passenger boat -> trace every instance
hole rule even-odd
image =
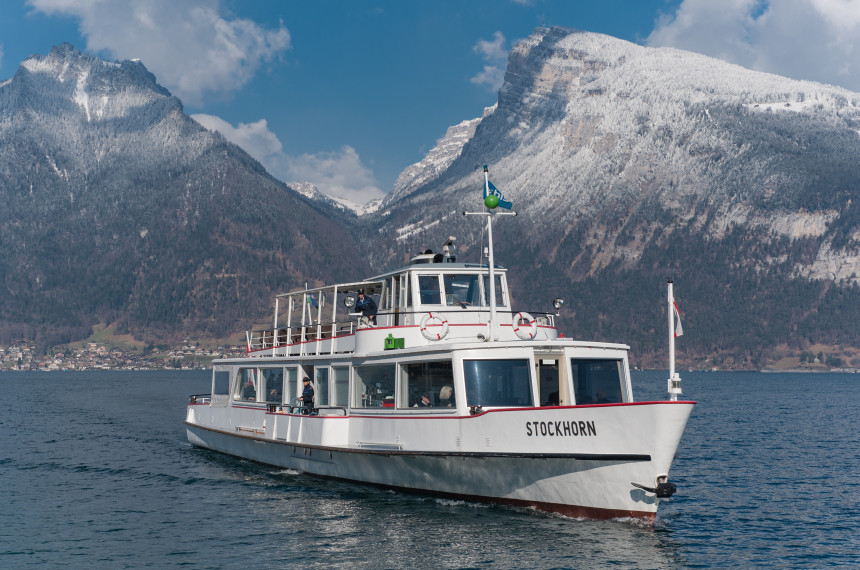
[[[513,310],[505,270],[494,265],[491,237],[488,263],[457,263],[451,237],[438,254],[427,250],[402,268],[363,281],[306,289],[276,296],[273,326],[246,333],[247,357],[214,360],[211,394],[190,396],[185,423],[188,439],[194,445],[259,462],[310,474],[459,499],[535,508],[573,517],[608,519],[633,517],[653,521],[660,500],[675,491],[667,476],[694,402],[678,400],[680,378],[671,371],[668,401],[634,401],[626,345],[569,339],[560,334],[555,323],[562,300],[555,299],[556,313]],[[360,290],[379,301],[375,319],[355,312],[355,298]],[[304,379],[310,379],[315,395],[312,408],[298,403]],[[490,237],[496,211],[485,212]]]

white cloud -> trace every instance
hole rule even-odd
[[[495,31],[493,41],[479,40],[473,48],[474,52],[481,54],[485,60],[494,61],[504,61],[507,57],[507,51],[504,46],[505,42],[505,36],[499,31]]]
[[[660,19],[645,43],[652,46],[671,46],[712,56],[756,70],[769,72],[797,79],[803,79],[839,85],[854,91],[860,90],[860,0],[720,0],[684,0],[675,13]]]
[[[488,63],[481,72],[470,78],[470,82],[480,85],[485,84],[495,91],[502,87],[504,79],[505,67],[508,55],[508,51],[505,46],[506,40],[504,35],[499,31],[495,31],[492,41],[484,40],[479,40],[473,47],[473,51],[481,55],[484,60]]]
[[[49,15],[63,15],[78,18],[81,34],[86,38],[88,51],[107,51],[115,59],[139,59],[157,76],[158,81],[187,103],[198,105],[206,93],[221,93],[239,89],[253,77],[262,62],[275,58],[290,47],[290,34],[282,24],[275,30],[266,30],[251,20],[225,17],[220,13],[218,0],[149,0],[142,2],[134,0],[27,0],[34,9]]]
[[[378,187],[372,171],[363,165],[357,152],[346,144],[340,151],[311,154],[303,154],[297,157],[286,157],[287,168],[292,180],[312,182],[320,191],[330,196],[345,199],[357,204],[364,204],[374,199],[383,197],[384,193]]]
[[[263,119],[253,123],[239,123],[237,128],[219,117],[205,114],[195,114],[190,116],[208,130],[220,132],[226,139],[240,147],[258,161],[265,164],[266,160],[274,155],[279,155],[282,150],[282,144],[274,133],[268,129],[267,121]]]
[[[347,145],[338,151],[290,156],[282,152],[282,144],[276,135],[269,130],[265,118],[250,124],[241,123],[236,127],[216,116],[195,113],[192,117],[208,130],[220,132],[227,140],[239,146],[266,167],[273,176],[285,182],[311,182],[323,193],[332,197],[345,199],[359,205],[384,196],[384,192],[379,189],[372,170],[364,165],[355,149]]]
[[[500,89],[504,81],[505,70],[497,66],[484,66],[483,71],[470,78],[470,82],[477,84],[485,84],[489,86],[494,90]]]

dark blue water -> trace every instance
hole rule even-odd
[[[348,567],[606,567],[635,568],[708,567],[810,567],[860,565],[860,375],[816,374],[684,373],[684,396],[698,400],[671,474],[680,491],[662,505],[654,528],[609,521],[576,521],[524,510],[426,498],[359,485],[315,479],[197,449],[186,443],[182,422],[187,394],[208,392],[209,374],[197,372],[91,372],[87,373],[1,373],[0,386],[7,402],[0,418],[0,568],[47,567],[106,568],[190,566],[204,568],[277,568],[294,565]],[[666,373],[634,373],[636,399],[663,398]]]

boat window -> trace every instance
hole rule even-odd
[[[481,306],[481,301],[478,275],[444,274],[443,281],[446,298],[446,305],[451,306],[455,305],[466,306]]]
[[[496,306],[506,306],[508,305],[506,296],[504,294],[504,289],[502,285],[502,276],[496,273],[495,278],[495,286]],[[485,275],[483,278],[484,300],[484,305],[489,306],[489,276]]]
[[[234,393],[234,400],[253,402],[257,401],[257,390],[258,384],[256,368],[240,368],[237,376],[236,389]]]
[[[260,371],[263,382],[261,388],[265,396],[266,403],[283,403],[283,389],[284,385],[283,378],[283,368],[263,368]]]
[[[299,397],[298,392],[298,388],[297,383],[298,372],[296,368],[289,368],[286,370],[287,390],[287,402],[292,402]]]
[[[230,391],[229,381],[230,382],[230,369],[221,369],[215,368],[213,371],[213,376],[212,395],[229,395]]]
[[[466,404],[470,406],[533,406],[529,360],[525,359],[508,359],[504,360],[464,360],[464,371],[466,386]]]
[[[420,294],[420,303],[424,305],[437,305],[441,304],[441,295],[438,275],[418,275],[418,282]]]
[[[398,407],[402,408],[413,407],[452,407],[456,405],[455,400],[452,361],[439,361],[408,363],[401,365],[401,387]],[[424,395],[428,398],[427,405],[423,400]]]
[[[385,364],[383,365],[370,365],[358,366],[354,368],[354,382],[352,406],[358,408],[378,408],[394,406],[395,381],[395,364]]]
[[[335,367],[333,370],[334,390],[333,399],[331,404],[335,406],[348,406],[348,391],[349,371],[349,367]]]
[[[329,376],[327,367],[317,367],[315,370],[315,379],[313,388],[315,389],[314,402],[317,407],[329,405],[329,383],[328,385]]]
[[[596,360],[571,358],[571,371],[575,390],[576,404],[580,405],[584,404],[619,403],[623,401],[622,394],[623,368],[621,360]]]

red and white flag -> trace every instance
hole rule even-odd
[[[683,335],[683,330],[680,317],[679,311],[676,303],[674,299],[672,301],[673,306],[674,320],[674,336],[679,337]]]

